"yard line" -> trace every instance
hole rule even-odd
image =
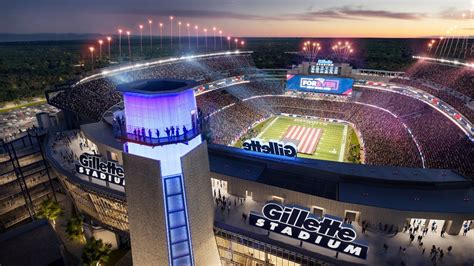
[[[270,121],[270,125],[269,123],[258,135],[257,138],[261,138],[261,137],[265,132],[266,134],[266,132],[279,118],[279,116],[277,116],[271,123]]]
[[[348,129],[347,125],[344,125],[342,140],[341,147],[340,146],[339,162],[341,162],[343,161],[344,153],[344,149],[346,145],[347,133]]]

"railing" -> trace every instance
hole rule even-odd
[[[201,128],[199,122],[194,125],[188,125],[189,129],[184,126],[183,127],[157,128],[148,129],[137,127],[130,125],[121,124],[115,121],[114,120],[113,127],[113,136],[125,142],[131,142],[144,145],[151,146],[158,146],[167,144],[180,143],[185,143],[192,139],[201,134]]]

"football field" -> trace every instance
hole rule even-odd
[[[257,137],[266,141],[275,140],[294,143],[298,148],[298,157],[335,161],[343,162],[347,142],[349,126],[345,124],[341,123],[328,122],[316,119],[297,118],[282,116],[276,116],[265,122]]]

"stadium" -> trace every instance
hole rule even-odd
[[[381,265],[380,243],[363,235],[366,230],[383,234],[407,234],[409,228],[437,228],[451,236],[461,235],[474,217],[473,191],[474,165],[474,110],[465,101],[474,97],[469,78],[473,70],[420,60],[406,73],[354,68],[348,64],[325,59],[305,61],[291,69],[262,70],[255,67],[251,51],[236,50],[144,61],[131,65],[101,69],[70,86],[47,90],[47,102],[61,110],[60,124],[55,125],[46,117],[39,130],[45,134],[45,156],[73,204],[84,215],[96,234],[118,246],[130,243],[134,265],[149,264],[154,261],[167,261],[172,265]],[[307,223],[336,223],[347,238],[299,228],[298,223],[304,211]],[[456,87],[465,98],[455,97],[435,86]],[[298,151],[292,156],[269,147],[280,145]],[[457,84],[447,84],[442,75],[458,75]],[[296,236],[277,228],[287,226],[300,233]],[[284,213],[288,211],[289,217],[276,219],[274,213]],[[107,165],[101,168],[88,155]],[[247,150],[252,142],[259,148]],[[183,211],[181,220],[173,217]]]

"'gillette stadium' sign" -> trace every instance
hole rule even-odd
[[[349,225],[342,222],[340,218],[325,216],[316,218],[305,208],[284,206],[271,202],[263,206],[262,210],[262,214],[251,212],[249,218],[250,225],[302,241],[349,255],[362,259],[367,259],[368,246],[356,242],[357,234],[355,230]]]
[[[347,95],[351,94],[352,90],[353,83],[353,79],[347,78],[341,78],[324,76],[315,76],[293,75],[287,75],[287,89],[305,92],[310,92],[325,93]]]
[[[242,145],[243,149],[251,151],[259,152],[268,154],[279,155],[290,157],[297,157],[297,147],[292,143],[285,143],[277,141],[270,141],[266,143],[258,139],[252,139],[250,140],[246,140]]]
[[[125,186],[124,169],[114,161],[101,162],[101,156],[90,154],[85,153],[79,156],[79,164],[74,165],[77,173],[86,175],[90,177],[105,181],[121,186]]]

